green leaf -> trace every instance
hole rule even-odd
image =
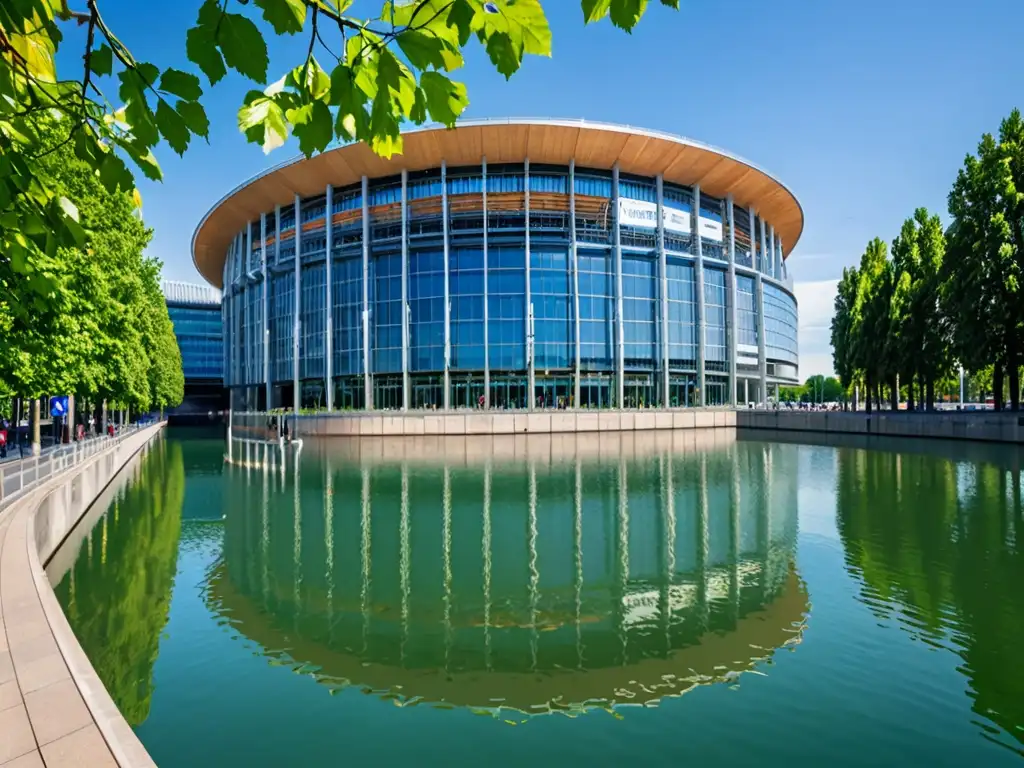
[[[160,89],[171,93],[185,100],[194,101],[200,98],[203,94],[198,76],[171,68],[164,71],[160,79]]]
[[[99,164],[99,177],[101,182],[108,191],[113,192],[119,189],[126,191],[134,187],[134,178],[121,158],[112,152],[106,152]]]
[[[284,144],[288,135],[288,129],[283,110],[274,100],[258,92],[250,92],[245,105],[238,110],[238,123],[240,130],[246,133],[248,140],[262,145],[264,153],[268,153],[274,149]]]
[[[671,8],[675,10],[679,10],[680,4],[680,0],[660,0],[661,4],[664,6]]]
[[[58,202],[65,215],[77,222],[79,221],[79,213],[78,209],[73,202],[64,196],[58,197]]]
[[[458,44],[461,48],[467,44],[473,30],[472,25],[475,12],[468,0],[454,0],[446,20],[447,24],[451,27],[457,30],[458,38]]]
[[[150,179],[156,181],[162,180],[162,172],[153,152],[149,151],[144,154],[137,155],[133,155],[133,158],[145,175]]]
[[[227,72],[222,55],[218,49],[212,27],[198,26],[188,30],[186,40],[186,50],[187,58],[198,66],[208,79],[212,86],[223,78]]]
[[[168,105],[164,100],[159,100],[156,112],[156,121],[160,132],[179,156],[183,155],[188,146],[190,135],[187,125],[181,115]]]
[[[585,24],[590,24],[599,21],[608,15],[612,0],[581,0],[581,5],[584,17]]]
[[[294,34],[300,32],[303,28],[306,16],[306,6],[304,0],[254,0],[255,5],[263,10],[263,18],[273,26],[276,34]]]
[[[432,119],[449,127],[453,126],[458,118],[469,104],[466,87],[463,83],[453,82],[441,73],[435,72],[426,72],[421,75],[420,84],[426,99],[426,105]]]
[[[610,16],[612,24],[630,33],[633,28],[639,21],[646,10],[648,0],[613,0],[610,11]]]
[[[102,76],[110,75],[112,71],[113,57],[111,48],[108,45],[104,44],[91,52],[89,57],[90,69],[94,74]]]
[[[203,107],[199,102],[179,100],[175,105],[175,109],[182,118],[190,131],[194,134],[208,139],[209,121]]]
[[[432,66],[439,69],[446,68],[446,62],[443,52],[444,44],[440,39],[433,35],[414,30],[408,30],[399,34],[395,40],[414,68],[422,70]]]
[[[520,52],[515,48],[509,35],[502,33],[495,33],[487,38],[486,49],[489,57],[499,73],[505,76],[507,80],[519,69],[521,58]]]
[[[300,151],[308,158],[315,152],[325,149],[333,137],[333,122],[330,110],[326,104],[320,101],[314,101],[295,110],[290,110],[285,113],[286,118],[292,123],[294,135],[298,138]]]
[[[265,83],[269,63],[266,43],[255,24],[247,18],[238,14],[225,13],[221,19],[216,38],[228,66],[256,82]]]

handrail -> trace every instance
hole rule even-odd
[[[45,452],[18,460],[0,463],[0,513],[16,500],[60,473],[82,463],[108,447],[139,431],[139,424],[121,428],[116,437],[100,436],[49,449]]]

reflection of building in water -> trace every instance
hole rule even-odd
[[[253,471],[268,458],[260,453],[233,469],[248,503],[233,506],[226,521],[224,561],[211,586],[211,600],[232,615],[238,629],[267,648],[288,648],[293,660],[318,667],[322,675],[408,698],[482,707],[507,706],[529,711],[652,700],[740,672],[782,645],[798,641],[807,598],[791,564],[797,524],[795,449],[736,443],[715,451],[592,459],[497,461],[490,455],[454,466],[444,463],[326,461],[317,451],[277,454],[273,470]]]

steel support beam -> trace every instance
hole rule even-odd
[[[443,238],[444,298],[444,353],[443,392],[442,404],[445,410],[450,409],[451,328],[450,323],[451,306],[450,291],[449,219],[447,184],[447,170],[446,161],[442,161],[441,168],[442,233]]]
[[[612,180],[613,238],[616,306],[615,318],[616,338],[616,361],[615,365],[616,391],[615,407],[620,408],[624,407],[624,338],[621,235],[621,227],[618,208],[619,204],[619,165],[617,161],[613,166]]]
[[[759,401],[763,404],[767,404],[767,374],[766,351],[766,338],[764,318],[763,279],[760,271],[756,275],[756,283],[755,287],[758,335],[758,359],[760,384]]]
[[[295,245],[294,266],[294,303],[293,348],[293,409],[296,416],[298,416],[301,404],[300,375],[300,357],[301,309],[301,232],[302,228],[301,219],[301,198],[297,193],[294,198],[294,241]]]
[[[489,258],[488,249],[488,200],[487,187],[488,183],[487,168],[487,160],[484,155],[481,159],[482,165],[482,193],[483,237],[482,241],[483,273],[483,310],[484,332],[483,342],[484,348],[484,368],[485,408],[489,409],[491,404],[490,381],[489,336],[489,283],[488,262]]]
[[[526,356],[528,380],[528,391],[527,406],[528,410],[533,410],[536,398],[535,389],[535,357],[534,316],[531,286],[531,253],[530,230],[530,163],[528,157],[524,161],[524,199],[525,203],[524,234],[525,258],[525,304]]]
[[[661,354],[661,405],[666,408],[671,405],[669,391],[670,378],[669,361],[670,357],[669,348],[669,330],[667,260],[665,248],[664,223],[664,197],[663,176],[659,174],[656,178],[657,223],[656,236],[658,263],[660,307],[659,307]]]
[[[328,183],[325,194],[325,237],[326,251],[325,274],[326,283],[325,322],[326,337],[325,342],[325,368],[326,406],[328,411],[333,410],[333,397],[334,393],[333,378],[333,307],[332,284],[333,240],[333,186]]]
[[[262,213],[260,222],[261,254],[263,285],[263,321],[262,325],[263,361],[263,376],[265,392],[265,399],[264,410],[271,410],[271,396],[272,392],[270,374],[270,333],[269,329],[270,289],[270,275],[268,267],[266,241],[267,237],[266,214]]]
[[[578,251],[575,208],[575,160],[570,158],[569,173],[570,236],[570,252],[572,273],[574,340],[574,370],[573,407],[580,408],[581,370],[581,355],[578,264]]]
[[[364,408],[371,411],[374,407],[371,376],[370,335],[369,278],[370,233],[369,218],[368,191],[368,177],[364,175],[361,181],[361,195],[362,211],[361,215],[362,231],[362,344],[364,397]]]
[[[409,408],[409,330],[409,316],[410,312],[408,294],[408,170],[403,168],[401,174],[401,288],[402,322],[401,326],[402,340],[402,410],[406,412]]]
[[[729,402],[734,407],[738,404],[738,395],[737,368],[736,362],[737,348],[736,341],[737,337],[736,286],[735,259],[736,244],[735,229],[736,229],[734,200],[731,194],[726,198],[726,210],[729,228],[728,253],[728,266],[726,291],[727,309],[726,315],[727,319],[727,343]]]
[[[693,251],[695,259],[695,282],[696,316],[695,320],[697,335],[697,405],[702,406],[706,404],[705,386],[706,376],[705,351],[706,333],[706,320],[702,242],[700,230],[701,191],[699,184],[693,186],[693,217],[691,227],[693,233],[693,241],[696,246]]]

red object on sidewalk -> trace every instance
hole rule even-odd
[[[3,429],[0,429],[0,445],[6,445],[7,441],[7,430]]]

